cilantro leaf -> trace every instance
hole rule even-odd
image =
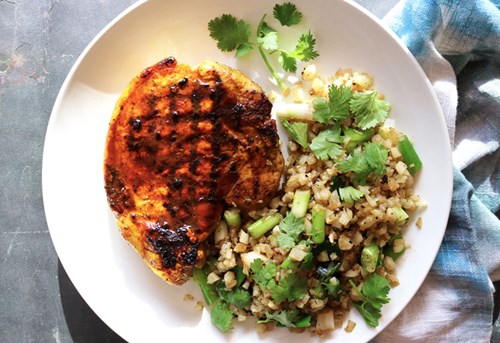
[[[253,261],[250,266],[252,273],[252,277],[254,281],[258,284],[262,291],[266,289],[269,282],[274,278],[276,274],[278,269],[275,263],[271,261],[264,266],[262,260],[259,258]]]
[[[375,129],[361,130],[353,128],[345,128],[343,129],[345,148],[346,152],[351,153],[357,146],[361,145],[371,139],[375,133]]]
[[[384,277],[378,274],[374,273],[366,280],[362,288],[363,295],[366,297],[375,308],[381,308],[383,304],[387,304],[390,300],[388,296],[389,291],[390,287],[388,280]]]
[[[331,111],[331,118],[337,121],[342,120],[346,118],[350,115],[350,101],[353,96],[352,89],[346,86],[342,86],[338,87],[333,84],[329,89],[329,93],[328,95],[330,103]]]
[[[362,300],[353,303],[355,307],[363,317],[368,326],[374,327],[378,326],[381,315],[381,310],[382,306],[390,301],[388,295],[390,288],[389,282],[384,277],[379,275],[380,274],[373,273],[365,282],[360,290],[353,282],[352,280],[349,280],[352,286],[362,299]]]
[[[224,14],[209,21],[208,26],[210,37],[217,41],[217,47],[222,51],[236,51],[235,56],[239,58],[248,54],[256,46],[264,63],[282,90],[286,90],[287,88],[280,75],[277,74],[274,68],[267,58],[266,49],[269,54],[279,52],[278,60],[283,69],[288,72],[295,72],[297,69],[297,61],[301,61],[306,62],[315,58],[319,55],[315,48],[316,41],[311,32],[309,31],[300,36],[294,50],[289,52],[279,48],[279,43],[278,34],[276,30],[268,25],[265,21],[266,13],[262,16],[257,27],[255,40],[250,40],[251,31],[250,26],[246,21],[238,19],[230,14]],[[298,11],[295,5],[288,3],[274,5],[273,12],[274,17],[279,20],[282,25],[289,26],[298,24],[302,18],[302,13]]]
[[[366,184],[366,179],[371,171],[368,163],[365,158],[363,153],[357,150],[350,155],[350,157],[344,160],[340,161],[337,167],[340,171],[347,172],[353,172],[356,174],[355,181],[361,184]]]
[[[280,234],[277,238],[277,242],[279,247],[283,248],[288,250],[293,248],[294,247],[296,243],[294,239],[290,236],[285,234]]]
[[[216,326],[223,332],[227,332],[231,328],[233,316],[233,312],[229,308],[228,304],[223,301],[218,301],[214,305],[211,310],[211,319],[212,323]]]
[[[347,118],[351,114],[350,109],[350,102],[353,94],[351,88],[346,86],[337,86],[333,85],[329,87],[328,100],[321,98],[316,98],[313,102],[313,114],[316,120],[321,123],[326,124],[332,121],[340,121]]]
[[[269,283],[268,287],[270,290],[271,296],[273,300],[276,304],[279,304],[286,300],[291,302],[302,298],[307,291],[307,278],[302,277],[295,273],[294,274],[290,274],[281,279],[278,284],[273,280]]]
[[[289,249],[293,248],[298,241],[301,233],[305,231],[305,226],[303,218],[296,218],[293,213],[289,212],[279,225],[281,232],[277,239],[277,242],[280,247],[284,249]]]
[[[246,275],[244,274],[243,269],[241,266],[235,266],[233,269],[237,282],[237,287],[240,287],[246,279]]]
[[[325,99],[321,97],[314,99],[312,104],[313,106],[313,115],[316,121],[320,123],[327,124],[330,120],[330,111],[331,113],[329,102]]]
[[[310,147],[314,154],[320,159],[324,161],[330,159],[334,159],[342,154],[342,148],[340,144],[344,141],[340,135],[340,127],[334,127],[321,131],[311,142]]]
[[[260,26],[257,38],[257,43],[267,50],[274,50],[278,49],[278,44],[279,44],[277,31],[268,25],[267,22],[263,21]]]
[[[280,50],[279,61],[282,67],[286,71],[291,72],[295,72],[297,69],[297,60],[301,61],[306,62],[315,58],[319,56],[318,52],[314,50],[316,41],[310,31],[300,36],[297,44],[294,50],[290,52],[284,50]]]
[[[285,119],[281,119],[281,123],[291,138],[304,148],[308,148],[308,124],[301,122],[290,122]]]
[[[238,56],[242,56],[251,50],[250,38],[251,30],[249,24],[243,20],[239,20],[235,17],[229,14],[223,14],[222,16],[214,18],[208,24],[209,33],[212,38],[217,41],[217,47],[222,51],[231,51],[238,50],[237,52]]]
[[[368,326],[373,327],[377,327],[379,323],[379,320],[381,316],[381,312],[380,310],[375,308],[368,303],[364,302],[356,302],[352,304],[362,316]]]
[[[267,323],[273,321],[277,322],[279,325],[287,327],[309,327],[311,324],[311,316],[307,315],[308,316],[302,316],[299,310],[281,310],[274,312],[270,313],[270,312],[265,311],[266,318],[257,322],[260,323]]]
[[[354,114],[354,120],[359,127],[364,130],[371,128],[385,121],[390,111],[390,104],[384,100],[378,98],[378,93],[375,91],[364,91],[366,92],[355,93],[350,101],[350,109]]]
[[[278,304],[286,300],[293,301],[301,298],[307,291],[307,279],[295,274],[290,274],[283,278],[277,283],[274,278],[277,272],[277,266],[271,261],[265,267],[261,259],[255,259],[250,266],[253,280],[258,284],[262,291],[269,290],[273,300]]]
[[[230,291],[225,290],[225,286],[223,286],[218,290],[219,294],[223,300],[230,304],[232,304],[239,308],[244,308],[250,305],[252,301],[252,296],[249,292],[245,290],[240,288]],[[224,285],[222,282],[221,285]]]
[[[386,168],[385,163],[387,159],[388,155],[388,151],[383,145],[371,142],[365,144],[365,150],[364,148],[365,157],[367,162],[375,173],[379,176],[386,172]]]
[[[356,201],[360,200],[360,198],[364,196],[364,193],[355,188],[351,186],[340,188],[338,190],[340,198],[346,203],[346,204],[351,205]]]
[[[385,163],[388,155],[388,151],[383,145],[372,142],[364,144],[364,150],[362,151],[355,150],[350,156],[350,157],[338,163],[337,167],[340,171],[347,172],[354,172],[355,174],[353,181],[359,184],[365,184],[369,175],[374,173],[378,176],[385,172]]]
[[[297,63],[296,59],[287,52],[281,49],[280,54],[278,59],[280,64],[285,71],[291,72],[295,72],[297,69]]]
[[[286,291],[282,288],[278,287],[278,285],[275,280],[271,280],[268,284],[268,289],[270,290],[271,296],[273,300],[276,304],[279,304],[285,300],[286,300],[287,296]]]
[[[314,50],[316,41],[311,32],[309,31],[301,35],[295,48],[290,54],[292,56],[301,61],[306,62],[311,60],[319,56],[318,51]]]
[[[279,225],[281,231],[290,236],[295,240],[298,240],[299,237],[302,232],[304,232],[305,228],[304,222],[303,218],[297,218],[292,214],[294,213],[289,212],[285,218],[283,219]]]
[[[287,2],[289,3],[276,4],[273,9],[273,16],[284,26],[290,26],[294,25],[299,24],[302,19],[302,13],[298,11],[298,10],[294,4]]]
[[[295,327],[303,328],[310,327],[311,325],[312,316],[311,315],[307,315],[302,318],[294,323],[295,325]]]
[[[209,284],[207,281],[207,274],[203,269],[199,268],[194,268],[193,273],[193,280],[198,284],[200,288],[206,303],[210,306],[219,299],[216,288],[214,284]]]

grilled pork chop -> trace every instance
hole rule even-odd
[[[156,274],[172,284],[182,284],[190,277],[193,267],[203,265],[205,257],[204,242],[214,230],[226,205],[235,206],[246,212],[265,206],[277,191],[284,165],[278,141],[275,121],[270,118],[271,104],[260,87],[240,72],[222,64],[206,61],[195,67],[179,63],[170,57],[146,69],[131,81],[117,102],[110,124],[107,138],[104,164],[105,186],[109,205],[116,216],[123,237],[130,243]]]

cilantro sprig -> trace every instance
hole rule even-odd
[[[250,41],[251,29],[249,24],[243,20],[239,20],[233,16],[228,14],[223,14],[222,16],[215,18],[208,23],[208,28],[210,33],[210,37],[217,41],[217,47],[222,51],[228,52],[236,50],[236,56],[239,57],[246,55],[253,48]]]
[[[350,103],[350,110],[353,112],[355,121],[360,128],[364,130],[374,127],[380,123],[384,122],[388,115],[390,110],[390,104],[384,100],[379,98],[377,91],[365,91],[367,92],[354,93]]]
[[[353,181],[361,185],[365,185],[369,176],[374,173],[377,178],[387,171],[385,165],[388,155],[388,151],[383,145],[372,142],[364,144],[364,148],[362,151],[354,150],[350,157],[338,163],[337,167],[340,171],[347,172],[354,172],[355,174]]]
[[[278,282],[271,280],[267,286],[270,291],[272,299],[276,304],[280,304],[285,301],[293,302],[294,301],[302,298],[306,294],[308,290],[307,285],[307,278],[302,277],[295,273],[287,275]]]
[[[232,326],[233,313],[230,309],[228,304],[222,300],[218,300],[212,307],[210,311],[211,319],[212,323],[217,327],[224,333],[230,330]]]
[[[327,124],[332,121],[340,121],[346,118],[351,114],[350,109],[350,102],[353,96],[351,88],[346,86],[340,86],[332,85],[329,89],[328,96],[328,100],[324,98],[316,98],[313,102],[313,115],[318,122],[325,124]]]
[[[300,236],[305,230],[304,218],[296,218],[291,211],[289,212],[279,225],[281,232],[277,238],[277,242],[280,247],[284,249],[292,249],[296,244],[299,240]]]
[[[252,272],[252,278],[259,286],[263,292],[267,287],[268,283],[274,278],[278,270],[278,269],[275,263],[271,261],[264,266],[262,259],[258,258],[253,261],[250,265],[250,268]]]
[[[324,161],[331,159],[335,159],[341,155],[343,150],[340,144],[343,142],[343,138],[341,136],[341,132],[340,127],[336,126],[337,127],[328,128],[320,132],[311,142],[310,147],[316,157]]]
[[[295,5],[289,2],[281,4],[276,4],[273,9],[273,16],[284,26],[292,26],[300,23],[302,19],[302,13],[298,11]]]
[[[268,25],[266,21],[264,21],[265,17],[264,15],[259,24],[259,28],[257,32],[257,36],[256,40],[259,45],[264,49],[269,50],[273,50],[278,49],[279,45],[279,41],[278,32],[273,28]]]
[[[279,269],[271,260],[265,266],[261,259],[255,259],[250,266],[251,274],[253,279],[263,291],[269,291],[273,300],[277,305],[285,301],[294,301],[299,299],[305,295],[308,289],[307,284],[307,279],[296,273],[286,275],[278,281],[276,281],[276,275]]]
[[[302,122],[290,122],[285,119],[281,119],[281,123],[290,137],[305,149],[308,147],[308,123]]]
[[[315,49],[316,40],[310,31],[299,36],[298,42],[294,50],[289,52],[283,49],[279,49],[280,54],[279,61],[284,70],[290,72],[296,72],[297,68],[297,61],[307,62],[314,59],[319,56],[318,52]]]
[[[267,323],[272,321],[277,322],[279,326],[290,327],[308,327],[311,325],[311,321],[312,317],[309,315],[304,316],[297,310],[279,310],[281,311],[269,312],[265,312],[266,318],[258,321],[258,323]]]
[[[246,290],[241,288],[237,288],[233,290],[227,290],[225,285],[222,281],[218,285],[217,289],[220,297],[229,304],[232,304],[239,308],[244,308],[250,305],[252,300],[252,295]]]
[[[354,202],[360,200],[364,195],[364,193],[355,188],[351,186],[347,186],[347,187],[338,188],[338,192],[340,197],[348,206],[353,206]]]
[[[390,301],[388,295],[390,288],[389,282],[383,277],[373,272],[360,289],[356,286],[352,280],[349,280],[349,282],[356,292],[360,296],[362,300],[353,303],[355,307],[363,317],[368,326],[373,327],[377,327],[381,316],[381,310],[382,306]]]
[[[208,26],[210,37],[217,41],[217,47],[222,51],[226,52],[235,51],[235,56],[238,58],[242,57],[251,52],[255,46],[256,46],[266,66],[280,87],[284,90],[287,88],[271,64],[268,58],[268,54],[279,53],[278,60],[284,71],[291,72],[297,71],[297,61],[306,62],[316,58],[320,55],[315,49],[316,41],[312,33],[309,31],[300,35],[294,49],[290,51],[280,48],[278,31],[269,25],[265,20],[266,14],[261,17],[256,30],[255,41],[251,37],[251,29],[249,23],[230,14],[224,14],[209,21]],[[283,26],[292,26],[301,23],[303,15],[294,4],[288,2],[281,4],[276,4],[273,8],[273,17]]]

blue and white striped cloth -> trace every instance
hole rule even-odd
[[[398,35],[413,53],[431,81],[443,109],[453,149],[454,177],[454,187],[451,213],[443,243],[430,273],[419,291],[406,309],[374,341],[385,342],[500,342],[500,322],[493,323],[493,282],[500,281],[500,222],[498,218],[500,207],[500,148],[500,0],[401,0],[382,20]]]

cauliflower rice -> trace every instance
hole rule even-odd
[[[356,184],[353,173],[340,171],[333,159],[320,160],[311,149],[304,148],[290,138],[288,145],[288,153],[282,189],[266,208],[246,214],[240,227],[231,226],[222,219],[214,235],[215,247],[205,269],[208,284],[224,288],[227,293],[239,288],[251,294],[251,300],[242,307],[228,304],[238,322],[254,316],[259,322],[256,326],[260,332],[271,330],[279,321],[265,319],[276,318],[269,314],[282,314],[293,310],[300,318],[309,317],[309,325],[288,325],[292,331],[310,330],[312,334],[323,335],[335,329],[343,328],[350,333],[357,325],[346,317],[354,302],[362,301],[359,291],[369,276],[375,273],[385,278],[392,289],[399,285],[396,259],[409,247],[404,240],[402,233],[407,217],[400,218],[401,210],[409,215],[423,205],[418,195],[414,194],[414,177],[405,162],[398,146],[403,134],[396,129],[382,124],[375,127],[373,136],[367,141],[380,144],[386,148],[388,153],[383,174],[378,176],[370,176],[364,185]],[[290,96],[295,103],[306,103],[308,95],[312,97],[327,97],[329,85],[349,86],[354,93],[373,89],[373,80],[369,75],[340,69],[329,81],[318,77],[314,66],[309,66],[304,69],[301,80],[291,89]],[[279,224],[257,239],[247,230],[256,220],[278,213],[284,218],[291,212],[296,191],[310,190],[310,197],[303,220],[304,230],[294,246],[284,248],[278,241],[283,232]],[[270,289],[262,288],[256,281],[251,265],[258,258],[266,265],[271,261],[278,267],[272,277],[273,286],[293,273],[304,279],[306,284],[303,294],[294,298],[277,301]],[[325,238],[323,243],[317,244],[311,242],[311,232],[313,224],[313,210],[325,210]],[[361,261],[364,248],[374,244],[378,247],[377,264],[374,271],[368,271]],[[356,201],[344,201],[339,194],[338,185],[333,184],[340,181],[340,187],[353,186],[363,194]],[[309,122],[308,137],[309,142],[325,129],[325,124]],[[325,280],[321,268],[334,268],[333,276]],[[292,267],[280,268],[287,259],[292,261]],[[339,285],[334,294],[328,292],[338,281]],[[347,159],[348,153],[343,151],[339,159]],[[352,125],[348,119],[341,124]]]

